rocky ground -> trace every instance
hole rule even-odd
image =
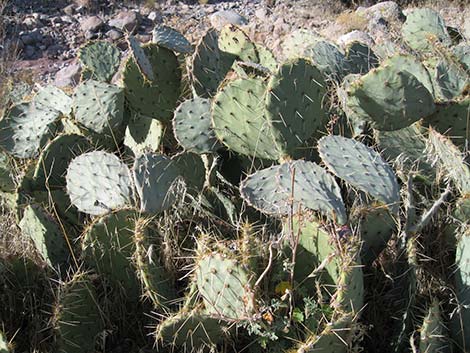
[[[76,60],[77,49],[85,42],[94,39],[104,39],[114,42],[124,50],[126,45],[123,38],[126,33],[134,33],[143,44],[151,39],[151,31],[156,24],[165,24],[180,29],[194,44],[208,26],[220,26],[227,22],[241,23],[255,40],[263,42],[279,56],[281,45],[287,35],[297,28],[315,29],[327,38],[341,42],[347,40],[352,36],[367,41],[373,40],[367,34],[379,39],[381,32],[387,33],[389,22],[397,19],[400,15],[397,5],[393,2],[387,2],[365,9],[348,10],[340,1],[314,1],[308,0],[286,1],[254,0],[220,1],[204,4],[203,2],[190,4],[182,2],[169,1],[165,3],[148,0],[141,2],[106,0],[90,0],[58,1],[36,0],[27,1],[17,0],[10,0],[5,12],[4,23],[6,30],[5,40],[0,50],[11,51],[17,47],[17,54],[10,67],[13,72],[29,71],[36,82],[52,81],[59,86],[68,86],[80,76],[80,67]],[[470,21],[465,22],[465,18],[470,18],[470,7],[456,3],[438,2],[438,8],[448,24],[465,28],[470,32]]]

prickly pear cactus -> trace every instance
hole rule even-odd
[[[44,106],[48,108],[53,109],[60,111],[64,115],[70,115],[72,107],[72,98],[68,95],[62,90],[54,86],[48,85],[49,86],[42,87],[34,97],[33,100],[36,104]]]
[[[114,209],[118,208],[130,203],[132,192],[132,183],[131,174],[127,166],[112,154],[100,151],[93,151],[81,155],[73,159],[67,170],[66,179],[66,184],[67,192],[73,205],[77,207],[79,211],[94,215],[103,215]]]
[[[9,345],[5,335],[1,330],[0,332],[0,353],[10,353]]]
[[[199,293],[203,300],[206,312],[211,315],[224,319],[239,320],[248,319],[254,314],[255,308],[255,301],[253,288],[253,275],[249,271],[239,264],[237,260],[225,256],[221,253],[210,253],[201,256],[196,260],[195,275]]]
[[[214,95],[235,60],[235,56],[221,50],[218,41],[219,35],[217,31],[213,29],[209,29],[196,46],[195,51],[189,62],[189,70],[191,77],[192,84],[197,94],[202,97],[210,97]]]
[[[0,146],[13,156],[19,158],[32,158],[37,156],[41,147],[45,145],[50,137],[51,138],[57,129],[56,123],[60,115],[60,111],[33,102],[28,103],[22,103],[12,106],[0,122]]]
[[[85,229],[82,241],[82,248],[85,264],[95,272],[110,282],[113,287],[117,288],[117,292],[133,301],[137,301],[140,294],[140,284],[132,262],[132,258],[136,250],[134,239],[135,224],[138,216],[135,212],[131,210],[123,209],[97,218]]]
[[[133,168],[134,179],[137,192],[140,199],[140,208],[142,212],[157,214],[166,210],[176,201],[176,187],[178,183],[180,172],[175,163],[165,156],[151,153],[147,153],[138,157],[135,161]]]
[[[400,189],[394,173],[390,166],[382,160],[381,156],[377,152],[357,141],[343,137],[330,135],[326,136],[319,140],[318,149],[322,160],[333,173],[350,184],[367,193],[389,207],[395,213],[398,209],[398,203],[400,199]]]
[[[319,166],[312,162],[300,161],[294,161],[262,170],[250,175],[240,184],[241,196],[251,205],[265,213],[279,215],[294,214],[301,208],[319,211],[331,219],[341,224],[346,224],[347,218],[339,187],[333,177]]]
[[[116,86],[102,82],[91,80],[84,82],[76,88],[74,95],[74,101],[73,108],[76,121],[84,127],[90,130],[94,133],[99,134],[101,138],[105,136],[116,144],[118,143],[123,134],[124,104],[124,91],[120,88]]]
[[[166,122],[172,118],[172,113],[176,106],[176,103],[180,95],[181,87],[181,73],[176,56],[172,51],[154,44],[150,44],[142,47],[142,49],[149,61],[154,75],[154,80],[149,81],[141,71],[138,65],[132,56],[128,59],[123,70],[122,77],[123,84],[125,91],[126,99],[130,107],[134,112]]]
[[[429,306],[421,327],[419,348],[421,352],[438,353],[448,348],[448,345],[446,341],[446,332],[442,316],[440,305],[438,300],[434,298]]]
[[[219,145],[212,127],[211,114],[211,107],[210,100],[205,98],[196,97],[185,101],[175,110],[175,115],[173,119],[173,128],[176,138],[182,147],[187,151],[201,154],[215,152]]]
[[[255,63],[259,63],[259,59],[255,44],[251,41],[247,34],[244,33],[241,29],[234,25],[229,24],[224,27],[221,31],[218,38],[219,49],[223,52],[233,56],[242,61]]]
[[[221,342],[226,336],[227,329],[223,324],[223,320],[212,317],[198,310],[193,310],[188,312],[184,311],[173,315],[165,319],[157,326],[156,333],[157,342],[161,342],[163,345],[177,347],[181,348],[184,351],[190,352],[210,349],[214,349],[217,343]]]
[[[87,43],[78,50],[78,57],[84,70],[85,75],[95,80],[103,82],[110,82],[112,78],[118,70],[120,63],[120,54],[118,49],[111,43],[104,41],[93,41]]]
[[[164,132],[163,124],[157,120],[137,114],[130,119],[127,126],[123,143],[132,152],[134,156],[139,156],[147,152],[157,152],[160,147]]]
[[[3,192],[14,192],[16,189],[16,185],[14,171],[14,163],[8,155],[0,150],[0,190]]]
[[[181,33],[174,29],[170,27],[163,25],[156,25],[152,32],[152,42],[162,47],[164,47],[175,52],[185,54],[189,54],[193,52],[193,49],[190,43]]]
[[[65,176],[68,167],[72,159],[88,150],[92,147],[88,140],[82,136],[74,134],[68,135],[60,135],[58,136],[48,143],[42,151],[37,162],[33,177],[36,183],[43,185],[47,183],[50,188],[54,189],[64,187],[66,184]]]
[[[328,120],[324,107],[326,92],[326,85],[319,70],[306,59],[297,59],[283,64],[271,79],[268,84],[266,99],[266,111],[274,130],[273,135],[276,144],[286,155],[291,155],[298,146],[312,136],[318,138],[325,127]]]
[[[348,94],[353,103],[358,105],[363,113],[361,117],[369,122],[373,128],[380,130],[396,130],[406,127],[419,120],[433,113],[435,109],[434,102],[432,95],[427,89],[413,74],[396,67],[389,64],[383,64],[383,65],[371,71],[359,80],[354,82],[348,90]]]
[[[26,206],[23,217],[19,223],[19,226],[23,235],[31,239],[42,258],[49,266],[56,268],[66,265],[68,260],[70,251],[65,236],[60,230],[58,225],[54,222],[50,216],[48,217],[45,212],[38,207],[34,206]]]
[[[228,83],[220,90],[214,98],[212,112],[213,126],[218,139],[223,143],[236,152],[253,157],[264,159],[279,159],[281,154],[277,150],[276,145],[273,146],[272,128],[267,119],[263,100],[266,90],[266,86],[264,82],[258,79],[238,79]]]
[[[128,44],[131,55],[145,80],[154,81],[155,79],[155,74],[153,69],[152,64],[144,50],[142,48],[138,40],[134,37],[129,35],[127,39]]]
[[[452,331],[452,336],[464,352],[466,347],[470,347],[470,311],[468,308],[470,301],[470,265],[470,237],[467,230],[466,232],[462,232],[458,240],[456,254],[456,265],[457,269],[455,273],[455,278],[456,292],[459,305],[454,320],[456,322],[455,327]]]
[[[408,45],[414,50],[421,52],[432,52],[436,43],[441,43],[445,45],[450,45],[451,41],[444,22],[441,16],[435,11],[429,8],[418,8],[411,11],[407,14],[405,23],[403,24],[402,31],[403,38]]]
[[[52,326],[56,342],[56,351],[66,353],[94,353],[96,340],[104,327],[103,320],[97,301],[97,296],[89,276],[83,273],[76,273],[71,280],[63,284],[58,299],[53,308]]]

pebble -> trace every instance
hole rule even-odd
[[[216,12],[210,16],[210,22],[213,27],[218,30],[222,29],[225,25],[230,24],[242,26],[248,24],[248,20],[234,11],[226,10]]]
[[[85,18],[81,20],[80,25],[81,29],[84,33],[88,32],[92,32],[93,33],[99,30],[104,24],[104,22],[97,16],[91,16]]]

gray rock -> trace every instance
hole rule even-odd
[[[155,22],[159,23],[162,22],[163,18],[162,18],[161,14],[156,11],[152,11],[148,14],[147,18],[152,21]]]
[[[366,8],[358,8],[356,12],[360,14],[365,15],[369,20],[373,20],[377,21],[380,19],[387,21],[387,22],[392,21],[399,20],[403,19],[403,14],[398,4],[393,1],[384,1],[370,7]]]
[[[30,59],[34,59],[35,58],[37,53],[37,49],[34,46],[28,45],[24,47],[23,53],[23,57],[28,60]]]
[[[226,24],[232,24],[242,26],[248,24],[248,20],[242,16],[235,12],[230,10],[222,10],[218,11],[210,16],[210,22],[213,27],[218,30],[222,29]]]
[[[346,47],[349,43],[357,41],[358,42],[363,43],[369,46],[370,47],[374,45],[374,40],[370,35],[365,32],[356,30],[354,30],[339,37],[337,41],[340,46]]]
[[[121,11],[112,19],[108,23],[109,26],[117,28],[123,31],[131,33],[136,30],[139,23],[139,18],[137,13],[132,11]]]
[[[80,23],[80,27],[81,29],[84,33],[89,32],[94,33],[98,31],[104,24],[104,22],[97,16],[89,16],[91,17],[86,17],[81,20]]]
[[[106,36],[112,40],[114,41],[118,40],[123,37],[123,33],[115,29],[112,29],[107,32],[106,31]]]
[[[71,16],[72,15],[75,13],[76,7],[74,4],[71,4],[63,8],[63,12],[67,15]]]
[[[22,41],[25,45],[34,45],[42,42],[43,38],[43,36],[40,30],[38,29],[32,31],[21,35],[20,37]]]
[[[38,19],[40,18],[30,17],[26,17],[23,21],[23,25],[24,25],[29,28],[36,28],[43,27],[43,23]]]
[[[263,20],[263,21],[267,19],[268,15],[268,10],[265,8],[260,8],[255,11],[255,15],[258,19]]]
[[[57,87],[61,87],[74,86],[79,83],[81,72],[81,65],[77,63],[73,63],[68,66],[64,67],[56,73],[54,83]]]

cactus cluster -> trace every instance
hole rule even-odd
[[[469,216],[470,168],[466,160],[469,110],[468,43],[453,44],[441,16],[428,8],[410,12],[402,29],[401,51],[383,55],[384,51],[355,41],[342,47],[304,29],[294,32],[284,46],[286,61],[278,61],[269,49],[252,41],[242,28],[229,24],[220,30],[209,29],[194,47],[179,31],[160,25],[154,29],[152,43],[142,45],[129,34],[127,56],[109,42],[93,41],[79,49],[79,59],[84,69],[81,81],[72,91],[45,86],[20,102],[12,103],[0,121],[0,195],[3,207],[15,218],[20,235],[32,250],[26,254],[14,251],[0,259],[0,351],[106,352],[125,349],[134,352],[341,352],[374,351],[385,344],[393,352],[466,352],[470,346]],[[434,259],[444,247],[446,257]]]

